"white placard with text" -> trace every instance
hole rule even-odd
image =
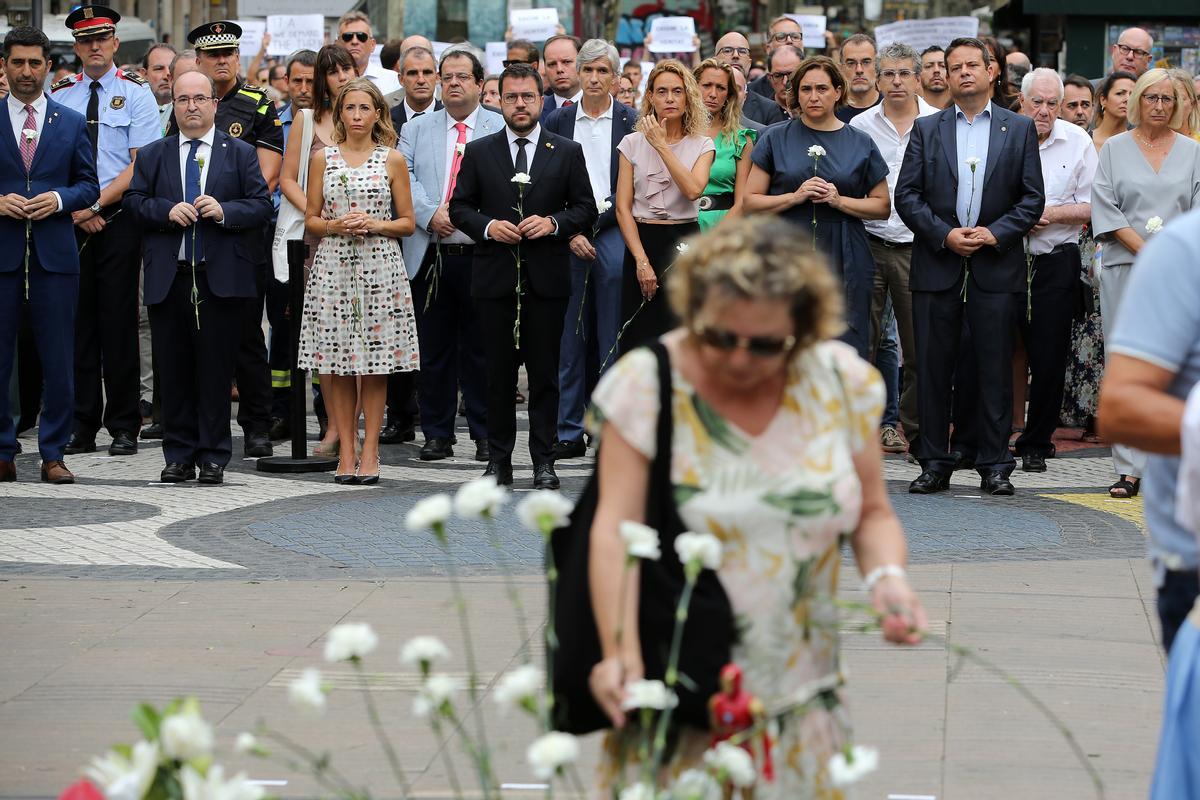
[[[660,53],[685,53],[695,52],[697,48],[693,41],[695,36],[695,20],[687,15],[677,17],[658,17],[653,20],[650,32],[652,40],[648,48],[649,52]]]
[[[241,27],[242,33],[239,43],[240,56],[244,59],[252,58],[258,53],[263,35],[266,30],[266,22],[262,20],[234,20]]]
[[[286,56],[299,49],[309,49],[317,51],[325,44],[325,18],[319,14],[311,15],[273,15],[267,17],[266,30],[271,36],[267,54],[275,56]]]
[[[535,42],[540,42],[557,34],[557,30],[559,23],[558,10],[554,8],[539,8],[535,9],[510,9],[510,25],[513,39],[524,39]]]
[[[908,45],[919,52],[932,45],[945,47],[954,39],[960,37],[977,37],[979,30],[979,18],[961,15],[960,17],[944,17],[922,20],[907,20],[876,26],[875,35],[877,47],[881,49],[891,43],[898,42]]]
[[[499,75],[504,69],[503,63],[507,56],[507,42],[488,42],[486,45],[486,70],[488,75]]]
[[[824,15],[787,14],[786,16],[797,22],[802,28],[804,47],[808,49],[825,49],[826,45],[825,38],[827,19]]]

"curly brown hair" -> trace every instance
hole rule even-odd
[[[333,142],[338,145],[346,140],[346,131],[341,116],[346,98],[351,91],[362,91],[370,96],[378,117],[373,126],[370,135],[375,144],[391,148],[396,146],[398,137],[392,123],[389,109],[379,89],[367,78],[355,78],[342,87],[338,94],[333,107],[334,121]]]
[[[686,102],[681,121],[683,135],[705,136],[709,123],[709,116],[700,96],[697,81],[690,71],[677,59],[666,59],[656,63],[646,82],[646,88],[642,96],[636,130],[644,132],[643,121],[652,117],[657,119],[652,102],[652,97],[656,80],[662,75],[668,73],[678,76],[683,83]]]

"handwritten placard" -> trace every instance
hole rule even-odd
[[[273,15],[267,17],[266,28],[271,37],[268,49],[268,55],[286,56],[299,49],[309,49],[317,51],[325,44],[325,28],[324,17],[318,13],[311,15]]]
[[[266,20],[236,20],[235,22],[242,28],[242,34],[239,41],[240,54],[243,59],[252,58],[259,52],[263,35],[266,31]]]
[[[534,9],[510,9],[510,25],[513,39],[524,39],[539,42],[556,35],[559,23],[558,10],[554,8],[538,8]]]
[[[695,52],[697,48],[693,41],[695,36],[695,23],[693,17],[683,16],[677,17],[659,17],[654,19],[651,26],[651,42],[648,48],[650,52],[659,53],[674,53]]]
[[[945,47],[954,39],[960,37],[974,37],[978,35],[980,19],[970,16],[944,17],[921,20],[904,20],[875,27],[875,37],[877,46],[880,50],[889,44],[897,42],[911,46],[919,52],[932,45]]]
[[[786,16],[797,22],[802,29],[804,47],[808,49],[826,49],[825,34],[827,23],[827,17],[822,15],[786,14]]]
[[[488,42],[486,45],[486,70],[488,75],[499,75],[504,69],[503,63],[507,56],[507,42]]]

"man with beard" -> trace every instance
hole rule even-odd
[[[837,118],[847,123],[862,112],[882,102],[883,96],[877,86],[877,49],[873,39],[863,34],[855,34],[847,39],[842,45],[840,67],[847,86],[847,93],[842,106],[835,111]]]
[[[952,102],[946,76],[945,52],[942,47],[934,45],[925,49],[921,55],[922,64],[921,73],[922,97],[930,105],[937,109],[946,109]]]

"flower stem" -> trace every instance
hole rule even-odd
[[[462,791],[452,757],[443,734],[440,720],[435,712],[431,716],[430,722],[432,731],[438,740],[441,757],[447,772],[447,778],[455,798],[462,799]]]
[[[260,723],[258,733],[262,737],[275,742],[291,751],[308,764],[309,770],[318,781],[349,798],[359,798],[367,796],[365,792],[354,787],[347,778],[334,768],[333,763],[328,754],[318,755],[280,732],[267,728]]]
[[[698,569],[685,565],[686,575],[686,582],[676,610],[676,618],[664,681],[667,688],[673,691],[678,681],[678,664],[684,628],[688,618],[688,609],[698,577]],[[673,711],[673,707],[667,707],[660,715],[654,741],[653,775],[657,775],[665,753],[667,734]]]
[[[428,312],[432,302],[436,297],[439,282],[442,270],[443,258],[440,240],[436,245],[435,261],[430,276],[429,284],[425,299],[424,312]]]
[[[546,704],[543,725],[546,732],[554,730],[554,711],[555,701],[553,689],[554,661],[559,645],[555,629],[556,617],[556,596],[558,573],[552,550],[550,536],[546,534],[544,547],[548,593],[548,617],[545,630],[545,638],[547,649],[546,669],[547,681]]]
[[[488,536],[490,544],[500,557],[498,561],[510,602],[514,609],[518,630],[518,635],[522,643],[521,648],[524,663],[530,663],[530,638],[526,616],[521,599],[508,564],[507,557],[496,534],[496,519],[489,514]]]
[[[354,658],[352,662],[360,680],[360,685],[370,722],[376,733],[378,739],[395,777],[400,785],[401,793],[403,798],[409,797],[410,787],[399,760],[384,727],[375,702],[371,695],[367,679],[363,671],[360,659]]]

